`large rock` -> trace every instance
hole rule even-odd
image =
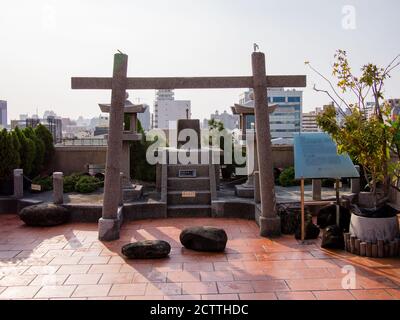
[[[300,214],[301,216],[301,210],[300,206],[290,205],[286,205],[282,204],[277,206],[277,211],[278,215],[281,219],[281,230],[282,234],[289,235],[295,234],[296,230],[298,228],[299,218]]]
[[[67,222],[69,218],[69,213],[67,209],[59,205],[48,203],[43,204],[35,205],[26,207],[19,213],[20,219],[26,224],[30,226],[46,227],[59,225]]]
[[[227,236],[226,232],[222,229],[213,227],[192,227],[183,230],[180,235],[180,240],[183,246],[189,249],[197,251],[212,252],[220,252],[224,251],[226,246],[227,240]]]
[[[317,239],[320,233],[320,229],[313,223],[311,214],[306,214],[305,217],[305,239],[303,240],[312,240]],[[295,238],[298,240],[302,239],[301,238],[301,216],[299,216],[297,225],[295,233]]]
[[[127,258],[132,259],[159,259],[167,257],[171,251],[171,247],[169,243],[165,241],[159,240],[143,240],[145,241],[140,241],[133,243],[128,244],[122,247],[122,254],[126,256]]]
[[[330,205],[323,207],[319,212],[317,218],[317,225],[322,229],[326,228],[333,225],[336,225],[336,205]],[[351,214],[350,210],[344,207],[340,206],[340,216],[339,214],[340,222],[340,227],[344,233],[349,231],[350,224]]]
[[[343,232],[340,227],[336,226],[335,224],[324,229],[322,239],[321,247],[325,249],[344,249],[344,237]]]

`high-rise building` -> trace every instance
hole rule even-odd
[[[321,130],[318,126],[317,121],[317,116],[322,110],[323,109],[318,107],[313,111],[311,111],[307,113],[303,113],[302,116],[302,132],[321,132]]]
[[[47,119],[49,117],[55,117],[53,118],[57,117],[56,113],[54,111],[50,110],[46,110],[43,115],[43,119]]]
[[[1,100],[0,101],[0,127],[6,128],[8,122],[7,117],[7,101]]]
[[[392,111],[391,115],[393,120],[394,120],[398,117],[400,117],[400,99],[388,99],[389,104],[391,105]]]
[[[218,110],[215,113],[210,115],[210,119],[214,119],[219,121],[223,123],[225,129],[233,130],[238,128],[239,126],[239,116],[230,114],[225,110],[223,113],[219,113]],[[204,119],[203,127],[208,129],[208,119]]]
[[[162,129],[170,129],[170,123],[173,129],[176,125],[176,121],[179,119],[191,119],[191,102],[188,100],[175,100],[173,90],[158,90],[156,93],[156,99],[154,103],[154,127]]]
[[[39,124],[41,124],[45,126],[51,133],[53,137],[53,143],[56,144],[62,142],[62,122],[61,118],[59,118],[50,116],[46,119],[33,118],[27,118],[25,121],[25,127],[30,127],[34,128]],[[18,122],[22,122],[21,120],[17,120]],[[17,125],[21,126],[17,123]]]
[[[142,113],[138,113],[137,116],[141,124],[143,129],[146,131],[150,130],[151,125],[150,122],[150,106],[146,104],[142,104],[145,106],[146,110]]]
[[[303,97],[302,96],[303,92],[298,90],[286,90],[282,88],[273,88],[268,90],[268,104],[276,104],[277,106],[274,112],[270,114],[270,130],[272,139],[282,138],[285,139],[292,139],[294,134],[301,131]],[[254,103],[253,90],[248,91],[243,93],[240,98],[240,104],[248,106],[254,107]],[[246,127],[250,129],[255,121],[253,116],[247,116],[247,123]]]

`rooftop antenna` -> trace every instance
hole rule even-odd
[[[256,43],[254,43],[253,46],[254,52],[257,52],[259,49],[259,45]]]

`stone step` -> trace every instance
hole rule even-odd
[[[209,175],[209,166],[207,165],[168,165],[168,177],[178,177],[179,175],[179,171],[182,170],[196,170],[196,177],[208,177]]]
[[[205,190],[209,190],[210,188],[210,182],[209,178],[205,177],[199,177],[197,178],[168,178],[168,190],[171,191],[190,191]]]
[[[184,205],[188,204],[209,205],[211,202],[211,195],[210,191],[188,191],[190,192],[194,192],[194,196],[192,197],[188,197],[182,196],[182,192],[185,192],[183,191],[169,191],[168,194],[168,204],[171,205]]]
[[[181,217],[211,217],[211,205],[169,205],[167,209],[167,213],[168,217],[176,217],[174,218]]]

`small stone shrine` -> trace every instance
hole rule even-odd
[[[124,114],[127,114],[129,117],[129,127],[126,131],[124,127],[123,129],[122,156],[121,163],[122,180],[121,182],[122,186],[123,200],[128,202],[130,201],[137,200],[142,195],[143,189],[143,185],[133,184],[130,178],[130,141],[139,141],[142,139],[142,135],[137,132],[137,114],[145,112],[146,108],[144,105],[134,105],[128,100],[129,96],[126,92],[126,99],[124,107]],[[100,108],[103,113],[110,113],[110,104],[99,104]]]

